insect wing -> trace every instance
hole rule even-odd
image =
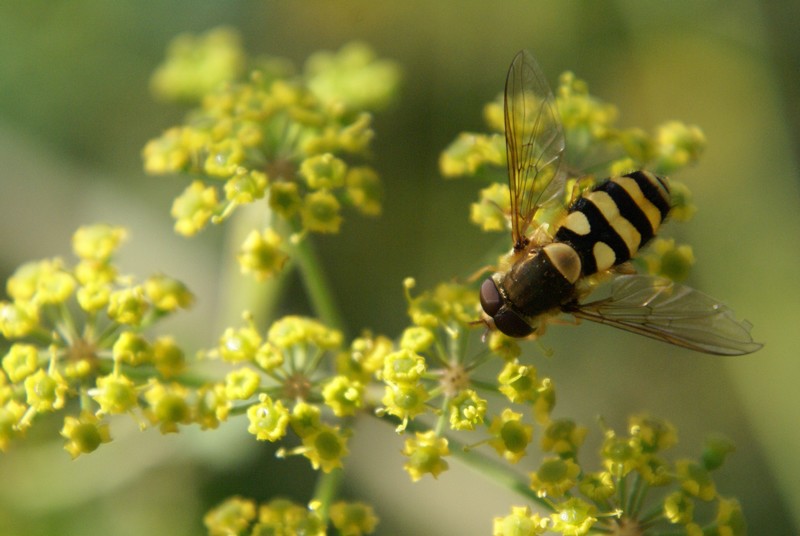
[[[720,355],[741,355],[757,351],[762,345],[753,341],[750,332],[751,325],[745,321],[736,321],[733,311],[713,298],[689,287],[674,283],[666,279],[640,275],[626,275],[615,278],[609,297],[596,301],[578,305],[570,313],[577,317],[605,324],[701,352]]]
[[[539,208],[563,193],[566,177],[560,168],[561,158],[565,148],[564,136],[554,97],[541,70],[532,55],[524,49],[516,55],[511,64],[506,80],[504,100],[504,117],[509,181],[511,201],[512,235],[515,249],[521,249],[527,241],[525,234]]]

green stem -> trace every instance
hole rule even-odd
[[[319,501],[320,505],[317,511],[321,518],[326,525],[328,521],[329,511],[330,507],[333,501],[337,496],[342,482],[344,473],[342,469],[337,468],[328,473],[324,473],[318,478],[313,495],[315,500]]]
[[[331,288],[309,236],[303,236],[298,244],[292,245],[292,255],[295,259],[308,295],[314,310],[321,320],[329,326],[339,330],[346,334],[346,326],[338,308]]]
[[[292,267],[291,260],[276,277],[260,282],[249,275],[242,275],[236,258],[241,244],[252,230],[261,230],[272,223],[272,215],[266,203],[256,203],[238,207],[235,215],[227,223],[228,229],[225,240],[219,290],[222,294],[219,300],[221,304],[221,312],[218,319],[221,328],[240,322],[243,311],[251,311],[258,318],[265,320],[272,319],[289,273]],[[222,329],[215,330],[221,333]]]

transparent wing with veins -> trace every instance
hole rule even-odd
[[[610,296],[600,300],[568,307],[563,310],[577,317],[608,325],[697,351],[720,355],[741,355],[751,353],[761,348],[762,344],[754,342],[750,334],[751,325],[745,321],[737,321],[732,310],[711,297],[689,287],[674,283],[666,279],[643,275],[625,275],[616,277],[612,285]]]
[[[528,243],[527,232],[538,210],[547,203],[559,197],[563,193],[566,177],[561,168],[561,160],[565,147],[564,136],[554,97],[541,70],[532,55],[524,49],[516,55],[510,66],[505,85],[504,106],[505,131],[511,206],[512,234],[515,251],[523,249]]]

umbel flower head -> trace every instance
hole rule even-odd
[[[0,331],[9,344],[0,362],[0,449],[5,450],[12,439],[23,434],[41,414],[69,409],[61,433],[67,441],[65,448],[74,457],[91,452],[111,438],[105,415],[139,412],[166,432],[176,430],[178,424],[191,423],[193,414],[189,406],[192,395],[188,389],[162,384],[136,370],[151,370],[165,378],[179,374],[185,366],[184,352],[170,336],[149,337],[145,329],[159,320],[191,305],[194,297],[180,281],[158,273],[141,283],[120,275],[112,257],[128,234],[123,228],[102,224],[80,227],[73,236],[73,250],[80,261],[71,266],[61,259],[47,259],[21,265],[7,282],[8,301],[0,301]],[[67,403],[72,399],[80,400],[80,409]]]
[[[192,236],[210,223],[221,223],[243,205],[259,203],[274,216],[265,228],[256,228],[247,236],[238,259],[243,270],[263,279],[279,272],[285,262],[290,248],[285,242],[291,234],[296,241],[305,233],[337,233],[342,225],[342,207],[349,206],[368,216],[380,214],[381,187],[376,171],[355,161],[369,155],[369,145],[373,137],[371,111],[385,107],[391,101],[399,81],[399,69],[393,62],[378,59],[370,48],[360,42],[344,46],[338,53],[323,52],[310,56],[304,71],[297,74],[281,60],[273,58],[249,63],[242,53],[237,34],[223,27],[200,37],[181,35],[170,48],[167,59],[153,76],[153,88],[167,98],[186,98],[199,102],[183,124],[169,129],[148,143],[143,150],[145,170],[152,174],[183,174],[195,178],[171,207],[177,233]]]

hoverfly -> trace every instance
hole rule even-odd
[[[565,140],[554,97],[536,61],[528,51],[520,51],[513,60],[507,75],[504,98],[504,112],[513,248],[506,262],[508,269],[494,273],[481,284],[480,299],[484,314],[483,322],[511,337],[524,337],[540,333],[550,317],[562,313],[615,327],[697,351],[722,355],[739,355],[754,352],[762,346],[751,339],[749,323],[737,321],[729,308],[697,290],[654,276],[621,273],[629,260],[655,235],[670,209],[670,193],[668,179],[643,170],[604,180],[569,206],[565,217],[551,238],[533,223],[538,212],[565,198],[566,176],[561,164]],[[610,272],[614,277],[607,297],[588,302],[581,301],[590,292],[592,276]]]

